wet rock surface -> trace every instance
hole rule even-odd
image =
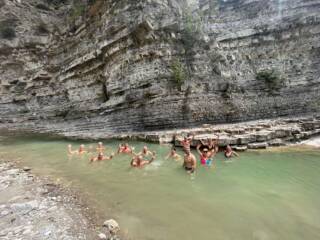
[[[65,190],[62,191],[60,186],[50,182],[46,182],[44,179],[40,179],[30,173],[31,169],[27,167],[27,171],[15,167],[12,163],[0,161],[0,239],[7,240],[21,239],[28,240],[75,240],[86,239],[90,240],[99,239],[109,239],[116,237],[112,235],[105,229],[103,229],[105,238],[101,238],[102,234],[98,234],[97,227],[84,213],[85,206],[81,205],[75,200],[75,196]]]

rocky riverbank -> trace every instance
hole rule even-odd
[[[219,146],[222,147],[229,145],[233,146],[236,150],[243,151],[249,149],[264,149],[269,147],[282,146],[294,143],[298,143],[314,137],[320,134],[320,116],[315,115],[313,116],[305,116],[286,118],[281,118],[260,120],[226,124],[207,124],[194,128],[177,129],[158,131],[132,132],[117,132],[99,128],[91,128],[96,122],[91,122],[87,127],[75,128],[76,123],[70,125],[70,123],[53,123],[49,125],[37,124],[21,124],[17,123],[5,124],[0,124],[0,131],[6,131],[6,134],[14,133],[12,134],[22,133],[54,135],[60,137],[64,137],[68,139],[81,140],[90,140],[94,141],[111,139],[128,140],[135,140],[159,143],[170,143],[179,146],[179,141],[188,134],[193,134],[195,137],[191,147],[195,147],[199,142],[199,140],[206,140],[211,138],[215,139],[219,138]]]
[[[42,240],[46,239],[55,240],[75,240],[86,239],[90,240],[99,239],[118,239],[116,235],[112,235],[110,231],[118,230],[119,226],[115,226],[114,221],[106,221],[103,228],[98,227],[97,220],[94,216],[89,208],[83,203],[79,199],[74,193],[67,189],[53,183],[47,179],[39,178],[30,173],[30,168],[24,167],[22,170],[11,163],[0,160],[0,239],[9,240],[17,239],[32,240]]]
[[[188,134],[193,134],[195,137],[191,145],[194,147],[202,140],[213,139],[219,139],[218,143],[220,147],[224,147],[229,144],[239,151],[244,151],[248,149],[264,149],[268,147],[282,146],[303,141],[320,134],[320,116],[312,116],[310,117],[282,118],[229,124],[221,124],[215,125],[205,124],[198,128],[174,130],[170,131],[137,133],[137,134],[115,136],[121,139],[129,138],[161,143],[172,143],[176,146],[180,146],[180,141]]]

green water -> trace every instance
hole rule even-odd
[[[217,156],[214,169],[206,169],[200,166],[193,178],[188,176],[178,163],[172,160],[165,160],[164,157],[171,147],[149,144],[150,148],[158,154],[155,162],[143,169],[133,169],[129,167],[130,158],[126,155],[121,155],[112,160],[99,163],[88,164],[88,155],[69,159],[66,153],[66,146],[70,143],[77,147],[81,142],[72,142],[60,140],[33,138],[16,138],[4,139],[0,143],[0,156],[9,156],[13,158],[19,158],[23,164],[32,167],[34,172],[62,179],[66,183],[80,189],[99,210],[105,216],[115,218],[120,224],[123,233],[127,239],[146,240],[257,240],[277,239],[282,240],[320,240],[320,150],[301,150],[291,149],[275,152],[252,152],[242,153],[240,158],[236,158],[231,161],[226,161],[221,153]],[[108,152],[115,151],[119,141],[105,142]],[[132,142],[136,149],[141,149],[144,143]]]

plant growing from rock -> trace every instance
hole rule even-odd
[[[46,35],[50,33],[50,32],[47,25],[43,22],[40,22],[36,28],[36,33],[42,35]]]
[[[182,28],[183,28],[182,33],[182,41],[185,47],[186,51],[187,52],[193,48],[195,44],[198,40],[202,32],[201,27],[201,18],[198,14],[194,13],[192,13],[190,9],[186,8],[183,13]]]
[[[1,38],[11,40],[15,38],[16,36],[15,29],[11,27],[1,27],[0,25],[0,32]]]
[[[171,75],[173,82],[175,83],[176,87],[177,85],[180,89],[183,84],[185,80],[187,75],[185,69],[183,65],[178,59],[174,59],[171,63],[171,67],[172,77]]]
[[[270,69],[272,70],[263,70],[257,73],[256,75],[256,79],[262,81],[267,85],[270,90],[277,90],[281,88],[283,86],[284,80],[279,72],[274,69]]]
[[[8,19],[1,22],[0,23],[0,36],[1,38],[11,40],[15,38],[16,36],[15,27],[16,23],[16,19]]]
[[[72,7],[70,16],[73,21],[80,17],[81,15],[82,17],[85,13],[86,7],[84,3],[80,0],[75,0]]]

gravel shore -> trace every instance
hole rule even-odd
[[[99,239],[97,228],[86,215],[84,212],[87,208],[79,203],[76,196],[68,192],[61,187],[45,179],[41,179],[30,173],[30,169],[26,167],[21,169],[9,162],[4,162],[0,160],[0,239],[17,240],[40,240],[48,239],[53,240],[58,239],[65,240],[94,239]]]

